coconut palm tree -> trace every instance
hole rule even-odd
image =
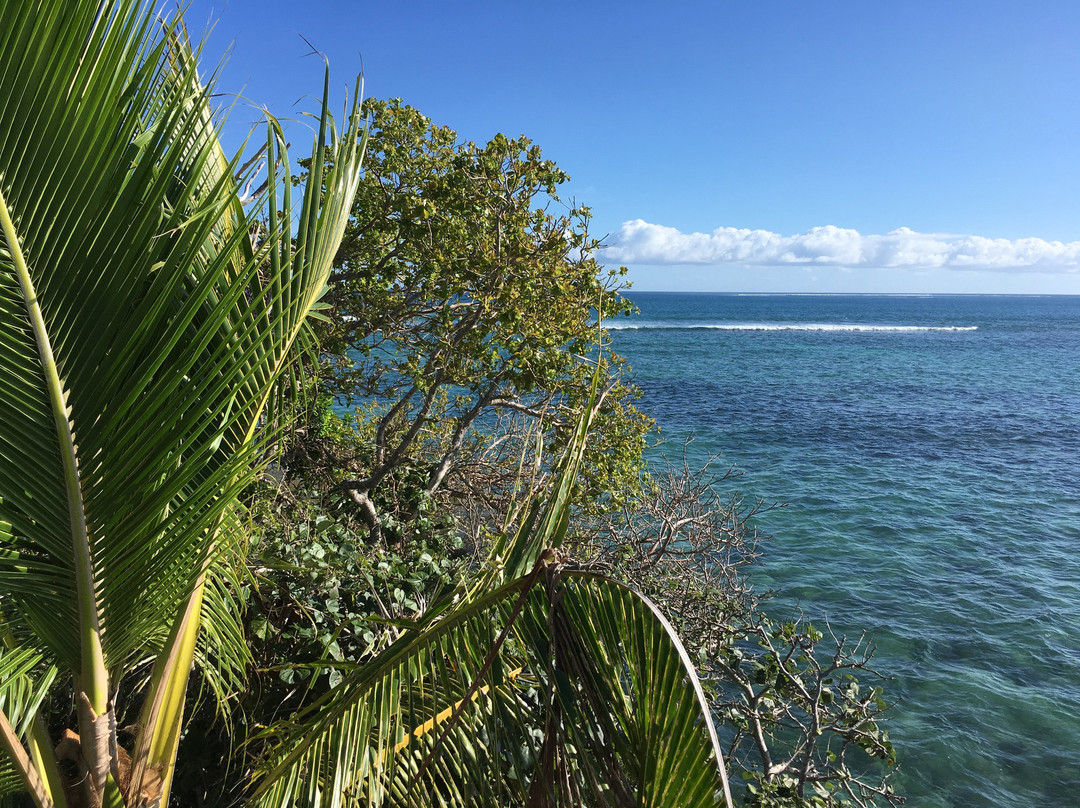
[[[271,118],[266,127],[267,183],[253,204],[241,195],[251,176],[237,158],[227,159],[180,17],[160,20],[143,0],[0,0],[0,661],[0,791],[29,794],[36,806],[165,806],[169,798],[190,670],[196,665],[220,699],[239,687],[248,660],[236,590],[246,551],[243,497],[277,435],[297,353],[307,344],[306,320],[317,307],[354,197],[363,146],[358,84],[338,131],[324,95],[314,127],[311,176],[294,199],[282,128]],[[551,497],[535,505],[523,529],[498,544],[488,568],[434,606],[374,663],[357,668],[322,702],[270,732],[266,770],[252,791],[252,801],[277,806],[357,804],[712,805],[729,798],[714,731],[691,665],[663,617],[635,592],[560,557],[569,493],[589,424],[586,416]],[[73,694],[72,724],[58,732],[55,694]],[[131,722],[132,743],[118,741],[117,721]]]
[[[354,197],[362,148],[355,95],[339,134],[325,104],[316,124],[315,155],[330,147],[334,167],[311,178],[301,199],[291,199],[282,131],[271,120],[265,143],[270,176],[261,206],[244,209],[235,160],[226,160],[180,19],[161,20],[142,2],[79,0],[67,2],[6,2],[0,9],[0,456],[0,606],[3,612],[0,733],[12,770],[39,804],[139,805],[167,799],[189,670],[197,657],[222,691],[242,672],[246,651],[228,576],[243,552],[244,529],[239,494],[258,472],[257,455],[273,437],[271,414],[310,312],[319,300]],[[116,740],[116,693],[131,672],[151,667],[133,748],[122,754]],[[39,707],[53,682],[73,687],[78,723],[60,743],[49,736]]]

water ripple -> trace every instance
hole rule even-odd
[[[1080,712],[1073,708],[1080,696],[1080,426],[1080,300],[1047,298],[810,298],[640,295],[641,321],[613,334],[616,350],[629,358],[647,408],[677,445],[692,431],[699,456],[719,451],[745,473],[738,483],[745,495],[788,504],[760,517],[760,527],[775,536],[758,586],[783,588],[774,608],[826,616],[838,632],[873,630],[881,666],[896,677],[895,689],[904,699],[890,730],[902,753],[901,786],[916,806],[1072,805],[1080,782]]]

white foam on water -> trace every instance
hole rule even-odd
[[[834,323],[720,323],[698,322],[679,323],[646,321],[638,323],[605,323],[604,327],[609,330],[688,330],[699,329],[733,331],[801,331],[824,332],[889,332],[893,333],[912,332],[968,332],[978,330],[978,326],[935,326],[889,325]]]

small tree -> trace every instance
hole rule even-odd
[[[508,443],[520,451],[528,433],[573,425],[585,400],[594,366],[583,357],[595,354],[598,344],[597,311],[610,318],[627,312],[631,305],[618,295],[620,273],[602,273],[593,256],[598,244],[588,233],[589,211],[583,207],[564,208],[556,192],[568,177],[527,138],[498,135],[484,146],[458,142],[455,133],[397,101],[366,101],[364,109],[372,118],[369,148],[351,222],[337,258],[330,301],[332,319],[322,332],[327,361],[321,391],[363,407],[357,443],[365,447],[363,454],[338,459],[340,467],[351,469],[341,483],[378,537],[388,516],[378,505],[379,489],[403,469],[422,470],[421,492],[430,497],[450,481],[459,497],[476,500],[500,491],[498,480],[507,465],[482,462]],[[586,466],[609,492],[633,487],[649,422],[632,407],[632,391],[619,386],[605,400],[604,420]]]

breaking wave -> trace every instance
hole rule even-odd
[[[644,321],[635,323],[605,322],[604,327],[609,330],[691,330],[700,329],[734,331],[799,331],[832,332],[967,332],[978,330],[978,326],[936,326],[890,325],[837,323],[736,323],[702,322],[673,323],[669,321],[657,322]]]

